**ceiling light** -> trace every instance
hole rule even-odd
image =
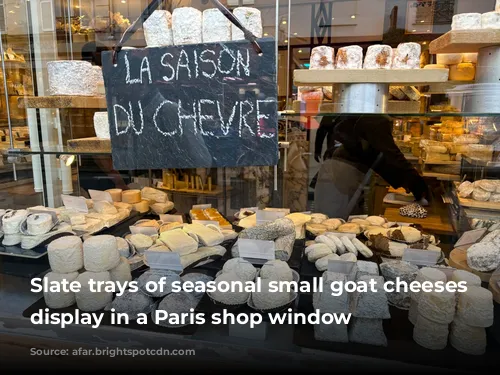
[[[431,32],[431,30],[427,30],[427,32]]]
[[[270,35],[267,33],[262,34],[265,36],[266,36]]]
[[[426,45],[428,43],[425,41],[421,44]]]
[[[125,4],[126,2],[126,0],[121,0],[121,3]]]
[[[285,38],[284,43],[288,43],[288,40],[286,39]]]
[[[303,53],[303,50],[299,49],[301,50],[298,50],[298,53]]]
[[[425,23],[425,20],[422,20],[419,22],[424,23]]]
[[[351,19],[355,19],[356,17],[357,16],[353,14],[352,16],[351,14]]]
[[[415,30],[412,30],[412,32],[416,32],[418,30],[413,29]]]
[[[292,34],[295,36],[297,36],[299,34],[296,32]]]
[[[60,158],[61,161],[64,162],[65,165],[69,167],[73,163],[75,159],[75,155],[61,155]]]
[[[332,17],[332,21],[333,20],[336,18]]]
[[[287,22],[288,21],[284,20],[283,19],[282,24],[286,25],[284,24],[287,24]]]

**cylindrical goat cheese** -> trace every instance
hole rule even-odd
[[[48,290],[43,292],[45,302],[48,307],[52,309],[56,309],[65,308],[73,305],[76,301],[76,297],[74,292],[70,291],[66,292],[66,291],[55,292]],[[64,282],[70,283],[76,280],[79,274],[78,272],[67,273],[63,274],[54,272],[48,272],[44,277],[50,285],[53,281],[60,285]]]
[[[109,271],[110,273],[111,280],[123,284],[126,282],[130,282],[132,279],[130,264],[128,262],[127,258],[123,257],[120,258],[120,263],[114,268]]]
[[[490,327],[493,323],[493,314],[494,310],[493,303],[493,297],[492,292],[482,287],[472,286],[468,286],[466,292],[460,294],[457,311],[457,318],[461,319],[463,323],[475,327]]]
[[[88,96],[94,96],[98,94],[98,83],[99,79],[93,68],[92,64],[86,61],[66,60],[62,60],[60,61],[52,61],[47,63],[49,89],[50,95],[65,95]]]
[[[77,236],[67,236],[56,239],[49,244],[47,249],[49,264],[53,272],[62,274],[75,272],[83,268],[83,247],[82,240]]]
[[[452,21],[452,27],[451,25],[452,30],[464,30],[481,29],[481,13],[464,13],[462,14],[458,14],[453,16]]]
[[[86,271],[78,276],[76,280],[79,282],[81,287],[79,292],[75,293],[76,301],[78,309],[85,312],[91,312],[104,309],[113,299],[113,292],[106,292],[102,286],[100,291],[96,291],[96,283],[103,282],[110,282],[111,280],[109,272],[92,272]],[[90,280],[93,280],[93,291],[91,288]]]
[[[42,213],[38,214],[33,214],[28,216],[27,221],[27,230],[29,234],[34,236],[38,235],[42,235],[48,233],[51,229],[53,225],[52,216],[49,214]]]
[[[313,48],[311,52],[310,61],[310,70],[331,70],[335,69],[335,52],[334,48],[326,46],[319,46]]]
[[[20,228],[22,223],[26,218],[28,214],[28,210],[17,210],[11,211],[6,213],[2,218],[2,232],[5,234],[16,234],[20,233]]]
[[[148,47],[170,46],[174,44],[172,25],[172,15],[169,11],[165,10],[155,10],[148,18],[143,24],[144,35]]]
[[[419,314],[417,318],[415,326],[413,332],[413,338],[416,343],[421,346],[428,349],[433,350],[442,350],[447,346],[449,330],[448,328],[448,324],[442,324],[436,323]]]
[[[115,189],[110,189],[104,190],[110,194],[113,201],[114,202],[121,202],[122,198],[122,189],[114,188]]]
[[[444,283],[448,280],[445,273],[435,268],[426,267],[419,270],[417,274],[416,281],[420,283],[420,286],[424,282],[428,281],[434,284],[437,282],[442,282]],[[411,298],[418,302],[423,292],[424,291],[415,292],[411,291]]]
[[[391,69],[393,57],[393,50],[390,46],[386,45],[373,45],[369,46],[365,57],[364,65],[364,69]]]
[[[220,10],[216,8],[208,9],[203,11],[203,34],[202,38],[204,43],[213,43],[218,42],[231,41],[231,23],[228,19]]]
[[[173,36],[175,45],[195,44],[202,43],[202,12],[192,7],[182,7],[174,9],[172,18],[173,20]]]
[[[117,266],[120,261],[120,255],[117,248],[117,243],[115,237],[110,235],[100,235],[91,237],[84,241],[83,246],[84,266],[87,271],[98,272],[107,271]]]
[[[436,323],[443,324],[448,324],[452,322],[455,314],[455,306],[456,304],[455,293],[445,291],[441,292],[433,291],[429,293],[422,293],[418,305],[418,310],[419,314]]]
[[[246,29],[250,31],[254,35],[258,38],[262,37],[263,30],[262,25],[261,13],[259,9],[248,7],[238,7],[233,10],[234,15]],[[232,40],[244,40],[245,38],[244,34],[239,28],[232,24]]]
[[[488,12],[481,15],[481,28],[484,29],[500,29],[500,12]]]
[[[94,115],[93,120],[94,124],[94,128],[96,135],[97,138],[106,139],[110,139],[110,129],[109,122],[108,113],[103,111],[104,112],[95,112]]]
[[[343,47],[338,49],[336,59],[336,69],[362,69],[363,61],[363,48],[357,45],[353,45],[351,46]]]
[[[395,69],[420,69],[420,63],[421,47],[419,43],[400,43],[397,48],[392,68]]]
[[[451,346],[460,352],[471,355],[480,355],[484,354],[487,346],[486,330],[482,327],[473,327],[466,324],[460,319],[455,319],[451,325],[450,335],[449,337]]]

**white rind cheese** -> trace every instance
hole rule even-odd
[[[172,27],[172,15],[169,11],[165,10],[155,10],[147,19],[143,24],[144,36],[148,47],[170,46],[174,44],[174,41]]]
[[[102,139],[110,139],[110,130],[108,114],[107,112],[95,112],[94,115],[93,119],[95,134],[96,132],[96,137]]]
[[[487,340],[485,328],[469,326],[459,319],[455,319],[451,326],[451,328],[449,337],[451,346],[460,352],[471,355],[482,355],[486,352]]]
[[[327,46],[319,46],[313,48],[311,52],[310,61],[310,65],[309,70],[331,70],[335,69],[335,52],[334,48]]]
[[[392,69],[420,69],[420,63],[421,47],[419,43],[412,43],[400,43],[397,48],[395,54]]]
[[[363,48],[357,45],[353,45],[344,47],[338,49],[336,59],[336,69],[362,69],[363,61]]]
[[[323,274],[323,292],[315,292],[313,295],[313,306],[315,310],[320,310],[320,313],[335,313],[339,314],[343,313],[346,314],[350,312],[350,295],[344,290],[337,297],[328,292],[331,290],[331,284],[334,282],[347,283],[347,276],[344,274],[333,272],[328,272],[328,271]]]
[[[6,213],[2,218],[2,230],[4,234],[16,234],[20,233],[20,227],[22,223],[26,218],[28,214],[28,210],[17,210],[11,211]]]
[[[410,301],[409,315],[408,313],[409,321],[414,325],[416,325],[417,319],[419,314],[418,313],[418,302],[413,299],[410,299],[411,303]]]
[[[261,281],[261,290],[257,292],[253,292],[251,296],[254,306],[258,309],[263,310],[267,310],[277,308],[285,305],[290,302],[290,293],[287,292],[286,289],[281,291],[275,292],[270,292],[270,288],[269,283],[274,280],[265,279]]]
[[[176,45],[195,44],[202,43],[202,13],[197,9],[190,7],[182,7],[174,9],[172,17],[173,19],[173,34],[174,44]]]
[[[41,213],[43,214],[32,214],[28,216],[27,221],[27,230],[29,234],[34,236],[37,235],[42,235],[48,233],[51,229],[53,225],[52,216],[49,214]]]
[[[369,46],[365,57],[364,66],[363,64],[364,69],[391,69],[393,57],[393,50],[390,46],[386,45],[373,45]]]
[[[481,15],[481,28],[484,29],[500,29],[500,13],[498,12],[488,12]]]
[[[254,35],[258,38],[262,38],[263,29],[262,24],[261,13],[259,9],[248,7],[239,7],[234,9],[233,13],[235,17],[239,20],[242,25]],[[239,28],[232,24],[232,40],[241,40],[245,39],[243,32]]]
[[[336,254],[332,254],[328,255],[319,259],[315,262],[315,266],[318,271],[323,272],[327,270],[328,266],[328,262],[331,260],[340,260],[340,256]]]
[[[257,273],[257,269],[248,261],[242,258],[232,258],[227,261],[221,270],[225,273],[234,272],[241,280],[246,281],[253,281]]]
[[[463,323],[475,327],[490,327],[493,323],[493,297],[492,292],[482,287],[472,286],[468,286],[467,291],[460,294],[457,311],[457,318],[461,319]]]
[[[355,255],[356,256],[358,255],[358,251],[356,247],[354,246],[349,237],[345,236],[344,236],[340,238],[347,251]]]
[[[63,291],[59,292],[45,291],[43,293],[45,302],[47,306],[52,309],[59,309],[68,307],[73,305],[76,301],[76,297],[74,292],[69,291],[67,292]],[[70,283],[76,280],[79,274],[78,272],[67,273],[63,274],[53,272],[49,272],[44,276],[44,280],[47,280],[48,283],[57,282],[60,286],[64,282]]]
[[[317,243],[321,243],[324,244],[329,247],[332,252],[335,253],[337,252],[337,247],[335,242],[329,237],[325,235],[319,235],[321,236],[317,236],[315,240]]]
[[[191,234],[195,234],[199,239],[202,245],[210,247],[212,246],[216,246],[220,244],[224,241],[224,236],[219,232],[203,225],[199,224],[186,224],[183,229],[186,233]]]
[[[445,290],[445,291],[439,293],[435,291],[427,293],[422,293],[418,305],[418,312],[419,314],[436,323],[443,324],[448,324],[452,322],[455,314],[455,303],[456,305],[455,293],[449,292]]]
[[[416,343],[421,346],[428,349],[433,350],[441,350],[446,348],[448,340],[448,332],[449,334],[448,324],[442,324],[436,323],[430,320],[419,314],[417,318],[415,326],[413,332],[413,338]]]
[[[167,202],[165,203],[155,203],[150,205],[151,210],[156,214],[159,215],[165,214],[170,211],[174,208],[174,203],[172,202]]]
[[[127,258],[131,255],[130,252],[130,246],[128,242],[123,238],[119,237],[115,237],[116,239],[117,244],[117,248],[120,254],[120,256]]]
[[[354,317],[372,319],[390,319],[390,316],[387,297],[383,287],[384,283],[384,278],[381,276],[376,276],[369,275],[365,276],[361,276],[358,281],[363,281],[370,284],[370,280],[374,279],[376,283],[375,286],[376,292],[369,290],[365,293],[361,293],[356,291],[352,293],[351,306],[351,310]]]
[[[208,9],[203,11],[203,43],[213,43],[218,42],[231,41],[231,23],[220,10],[216,8]]]
[[[464,13],[462,14],[458,14],[453,16],[452,23],[452,27],[451,25],[452,30],[466,30],[481,29],[481,13]]]
[[[67,95],[90,96],[96,96],[98,93],[98,86],[99,78],[96,74],[91,63],[86,61],[70,60],[60,60],[58,61],[51,61],[47,63],[48,81],[50,95]]]
[[[104,309],[108,304],[112,302],[113,296],[112,292],[101,291],[99,292],[91,290],[89,282],[91,280],[98,282],[111,282],[110,273],[106,271],[102,272],[94,272],[86,271],[78,276],[76,280],[80,283],[81,287],[80,292],[75,293],[77,306],[79,310],[86,312],[91,312]]]
[[[117,266],[120,261],[120,255],[118,251],[115,237],[110,235],[99,235],[91,237],[84,241],[83,246],[84,266],[87,271],[98,272],[107,271]]]
[[[307,254],[308,261],[312,263],[313,263],[322,258],[331,254],[334,254],[331,248],[326,245],[322,244],[320,244],[325,246],[321,247],[316,247]]]
[[[416,279],[421,285],[424,281],[429,281],[433,283],[440,281],[445,283],[447,280],[446,274],[438,269],[428,267],[424,267],[418,271]],[[421,296],[422,292],[415,292],[411,291],[411,298],[418,302]]]
[[[83,268],[83,245],[81,239],[76,236],[67,236],[56,239],[49,244],[47,249],[49,262],[52,272],[64,274],[75,272]]]
[[[251,294],[243,290],[238,289],[240,288],[234,288],[234,290],[230,290],[227,292],[223,292],[219,291],[217,286],[217,290],[212,293],[212,298],[218,302],[223,303],[227,305],[237,305],[246,303]],[[238,276],[234,273],[228,272],[230,273],[223,273],[216,277],[215,282],[216,285],[223,282],[229,283],[237,281],[241,281]]]
[[[122,285],[126,282],[128,282],[132,281],[132,278],[130,265],[126,257],[121,257],[120,259],[120,263],[114,268],[109,271],[111,280],[115,282],[120,282]]]
[[[166,244],[171,250],[171,251],[179,253],[181,256],[191,254],[196,252],[198,248],[198,242],[196,241],[185,232],[180,229],[177,229],[169,231],[163,232],[160,235],[160,240]]]
[[[94,203],[94,210],[99,213],[102,214],[110,215],[117,214],[118,212],[117,208],[111,203],[106,201],[97,201],[95,202]]]

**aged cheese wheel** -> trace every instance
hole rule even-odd
[[[470,81],[475,79],[476,69],[473,63],[461,63],[457,65],[450,65],[450,73],[449,78],[453,81]]]
[[[446,69],[448,68],[447,65],[441,64],[429,64],[424,66],[424,69]]]
[[[438,54],[436,55],[437,65],[456,65],[462,62],[463,57],[461,53],[452,53],[448,54]]]
[[[141,200],[143,201],[133,204],[132,203],[133,209],[133,211],[136,211],[140,213],[145,213],[149,211],[149,201],[145,200]]]
[[[122,200],[122,189],[109,189],[104,191],[108,192],[111,195],[113,202],[121,202]]]
[[[122,192],[122,202],[130,204],[135,204],[141,202],[142,198],[141,197],[141,192],[142,191],[133,189],[131,190],[127,190]]]

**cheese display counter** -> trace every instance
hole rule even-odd
[[[8,23],[0,41],[3,51],[22,44],[18,33],[29,35],[25,59],[34,77],[22,95],[13,98],[4,89],[8,113],[24,113],[23,120],[11,115],[2,140],[4,164],[12,167],[12,178],[0,178],[0,351],[13,354],[7,363],[18,368],[38,363],[25,347],[48,352],[47,364],[57,361],[49,350],[72,349],[73,355],[57,357],[61,366],[89,368],[98,361],[105,369],[113,364],[109,350],[136,350],[142,356],[123,354],[117,368],[156,368],[166,359],[148,352],[154,349],[186,354],[168,358],[171,368],[233,370],[248,369],[309,370],[477,371],[492,370],[499,349],[500,195],[498,108],[500,6],[493,0],[480,0],[476,6],[457,0],[442,8],[439,1],[322,1],[298,4],[273,1],[111,1],[106,5],[91,0],[46,6],[39,17],[37,2],[19,2],[29,17],[19,25]],[[102,353],[96,361],[81,361],[86,350]],[[366,284],[380,286],[365,291],[347,286]],[[382,289],[403,282],[416,288]],[[10,15],[17,15],[20,8],[5,5]],[[232,282],[246,287],[223,291]],[[3,71],[3,84],[13,80]],[[274,290],[282,282],[289,288]],[[27,163],[29,173],[20,173]]]

